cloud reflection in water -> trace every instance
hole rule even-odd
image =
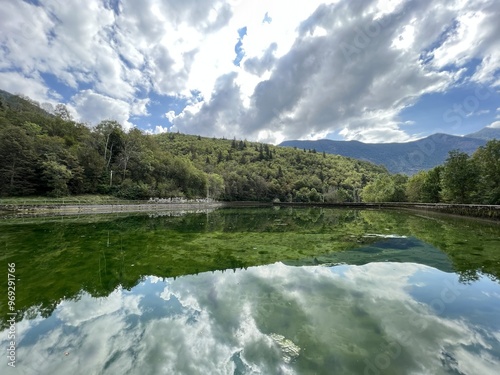
[[[49,319],[26,320],[18,324],[18,338],[17,367],[8,372],[14,374],[313,374],[349,373],[368,374],[495,374],[500,364],[500,321],[500,286],[486,278],[469,285],[459,284],[457,275],[440,271],[424,265],[386,262],[360,266],[312,267],[290,267],[280,263],[243,270],[210,273],[165,280],[150,276],[130,291],[118,289],[105,298],[94,298],[85,293],[77,301],[63,301]],[[1,361],[0,370],[5,373],[6,361]]]

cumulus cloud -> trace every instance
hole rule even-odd
[[[295,40],[289,51],[277,59],[273,54],[277,44],[273,44],[259,56],[251,56],[244,44],[248,58],[243,60],[243,66],[247,72],[258,75],[272,69],[268,77],[256,83],[248,98],[243,97],[241,111],[230,110],[243,120],[241,127],[247,137],[276,142],[285,135],[289,138],[319,138],[330,132],[339,131],[345,138],[366,141],[404,141],[412,138],[397,116],[403,109],[414,104],[422,95],[444,91],[453,86],[464,74],[463,66],[473,58],[481,57],[485,63],[495,56],[498,28],[491,15],[499,13],[491,1],[487,7],[474,2],[464,8],[462,3],[450,3],[445,7],[429,2],[396,2],[393,9],[384,8],[379,1],[356,3],[343,1],[328,5],[322,4],[298,26]],[[480,71],[490,78],[496,67],[486,70],[481,65],[473,78],[479,80]],[[217,118],[213,115],[205,124],[210,131],[217,126]],[[190,127],[190,122],[183,121],[179,126],[187,132]],[[238,82],[246,80],[244,72],[239,72]],[[199,125],[200,118],[193,116],[191,120]],[[220,115],[219,119],[229,123],[227,116]],[[251,43],[251,28],[245,41]],[[452,62],[454,67],[446,69]]]
[[[85,110],[78,116],[88,121],[97,121],[112,115],[127,127],[131,127],[131,117],[138,114],[136,97],[139,92],[152,92],[165,95],[178,95],[189,93],[187,86],[191,67],[201,42],[206,37],[224,27],[232,17],[231,4],[218,0],[200,2],[193,0],[178,2],[151,1],[146,4],[130,1],[116,2],[116,8],[111,7],[110,3],[98,0],[93,0],[77,5],[48,0],[39,4],[9,0],[0,9],[0,23],[2,27],[0,38],[0,71],[4,78],[0,88],[15,92],[21,92],[32,97],[36,100],[47,101],[53,96],[40,74],[52,74],[61,83],[77,92],[69,100],[78,111]],[[83,103],[89,101],[88,89],[93,92],[94,105],[99,94],[100,106],[95,104],[92,117]],[[105,109],[104,102],[111,103],[111,108]]]
[[[160,125],[157,125],[155,128],[154,132],[152,133],[156,134],[167,133],[169,131],[168,127],[164,127]]]
[[[487,126],[490,128],[500,128],[500,121],[496,121],[494,122]]]
[[[25,95],[36,101],[42,102],[57,103],[60,96],[55,92],[49,89],[44,83],[40,76],[36,74],[32,76],[27,76],[17,72],[0,72],[0,81],[2,84],[1,89],[12,93]]]
[[[240,89],[235,80],[238,74],[233,72],[222,76],[217,79],[212,95],[209,101],[203,102],[198,102],[187,106],[182,113],[174,117],[170,113],[169,118],[175,125],[179,129],[184,132],[188,130],[196,134],[214,135],[219,137],[231,135],[237,135],[244,131],[240,126],[244,120],[242,117],[243,110],[240,95]]]
[[[126,127],[132,126],[134,116],[145,116],[145,111],[137,111],[138,97],[147,98],[149,94],[164,95],[179,98],[189,103],[184,110],[168,120],[183,132],[230,137],[237,134],[241,137],[277,142],[285,138],[321,138],[334,131],[347,138],[365,141],[399,141],[412,139],[413,135],[399,117],[401,111],[415,104],[423,95],[443,92],[465,81],[494,87],[499,86],[500,48],[498,19],[500,4],[493,0],[421,2],[408,0],[389,1],[375,0],[356,2],[341,0],[326,4],[321,0],[311,0],[292,7],[286,2],[218,0],[169,2],[154,0],[145,3],[129,0],[114,2],[91,0],[76,5],[52,0],[30,2],[6,0],[0,10],[0,73],[7,79],[0,81],[0,88],[29,95],[40,101],[67,100],[77,110],[85,111],[89,108],[78,104],[91,91],[113,105],[110,111],[102,105],[96,105],[92,121],[116,114]],[[234,48],[239,30],[245,27],[248,32],[240,45],[245,54],[239,67],[234,66]],[[44,75],[49,74],[72,92],[71,97],[58,98]],[[78,117],[90,119],[89,113],[84,112]],[[163,114],[173,109],[164,107]]]
[[[95,124],[103,120],[110,119],[115,120],[122,124],[125,130],[130,130],[134,125],[129,121],[130,115],[147,115],[147,107],[148,99],[136,100],[129,102],[103,95],[97,93],[92,90],[83,90],[72,98],[69,108],[76,112],[80,121],[86,122],[91,124]]]
[[[246,60],[244,64],[244,69],[248,72],[260,76],[265,72],[271,70],[276,60],[274,53],[277,49],[277,44],[272,42],[262,57],[253,57]]]

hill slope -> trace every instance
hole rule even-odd
[[[53,115],[46,112],[34,102],[0,91],[0,196],[52,195],[59,196],[78,194],[111,194],[130,199],[146,199],[150,197],[205,197],[208,193],[210,197],[226,200],[261,200],[268,201],[273,199],[301,201],[351,201],[359,199],[358,192],[378,175],[388,173],[385,168],[366,162],[343,157],[283,148],[266,144],[236,140],[215,139],[175,133],[149,135],[135,128],[126,134],[116,121],[104,121],[93,128],[74,122],[61,111]]]
[[[427,170],[441,164],[446,160],[449,151],[456,149],[472,154],[477,148],[486,144],[486,140],[474,138],[454,136],[445,134],[438,133],[419,140],[405,143],[386,143],[372,144],[355,141],[336,141],[332,140],[300,141],[295,140],[282,142],[279,146],[291,147],[295,147],[303,149],[314,149],[319,152],[323,152],[361,159],[380,165],[385,166],[391,173],[403,173],[411,175],[416,173],[421,170]]]

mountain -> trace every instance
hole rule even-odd
[[[438,133],[412,142],[400,143],[382,143],[374,144],[364,143],[357,141],[337,141],[324,139],[315,141],[303,141],[293,140],[281,142],[280,146],[301,148],[302,149],[314,149],[319,152],[334,154],[360,159],[384,166],[392,173],[402,173],[410,175],[414,174],[422,170],[427,170],[443,163],[448,156],[449,151],[456,149],[471,154],[479,147],[485,145],[487,141],[484,139],[456,136]]]
[[[487,140],[497,139],[500,140],[500,128],[496,128],[486,127],[476,132],[466,135],[466,137]]]

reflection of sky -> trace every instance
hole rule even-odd
[[[118,289],[105,298],[94,298],[84,293],[77,301],[63,301],[49,319],[26,320],[17,324],[18,342],[16,369],[7,368],[7,360],[0,361],[0,373],[5,374],[319,374],[345,373],[390,374],[496,374],[500,361],[500,286],[485,278],[470,285],[458,284],[456,276],[419,264],[383,262],[360,266],[316,267],[289,267],[279,263],[246,270],[209,273],[166,280],[150,277],[130,291]],[[1,347],[7,347],[5,331],[1,337]]]

